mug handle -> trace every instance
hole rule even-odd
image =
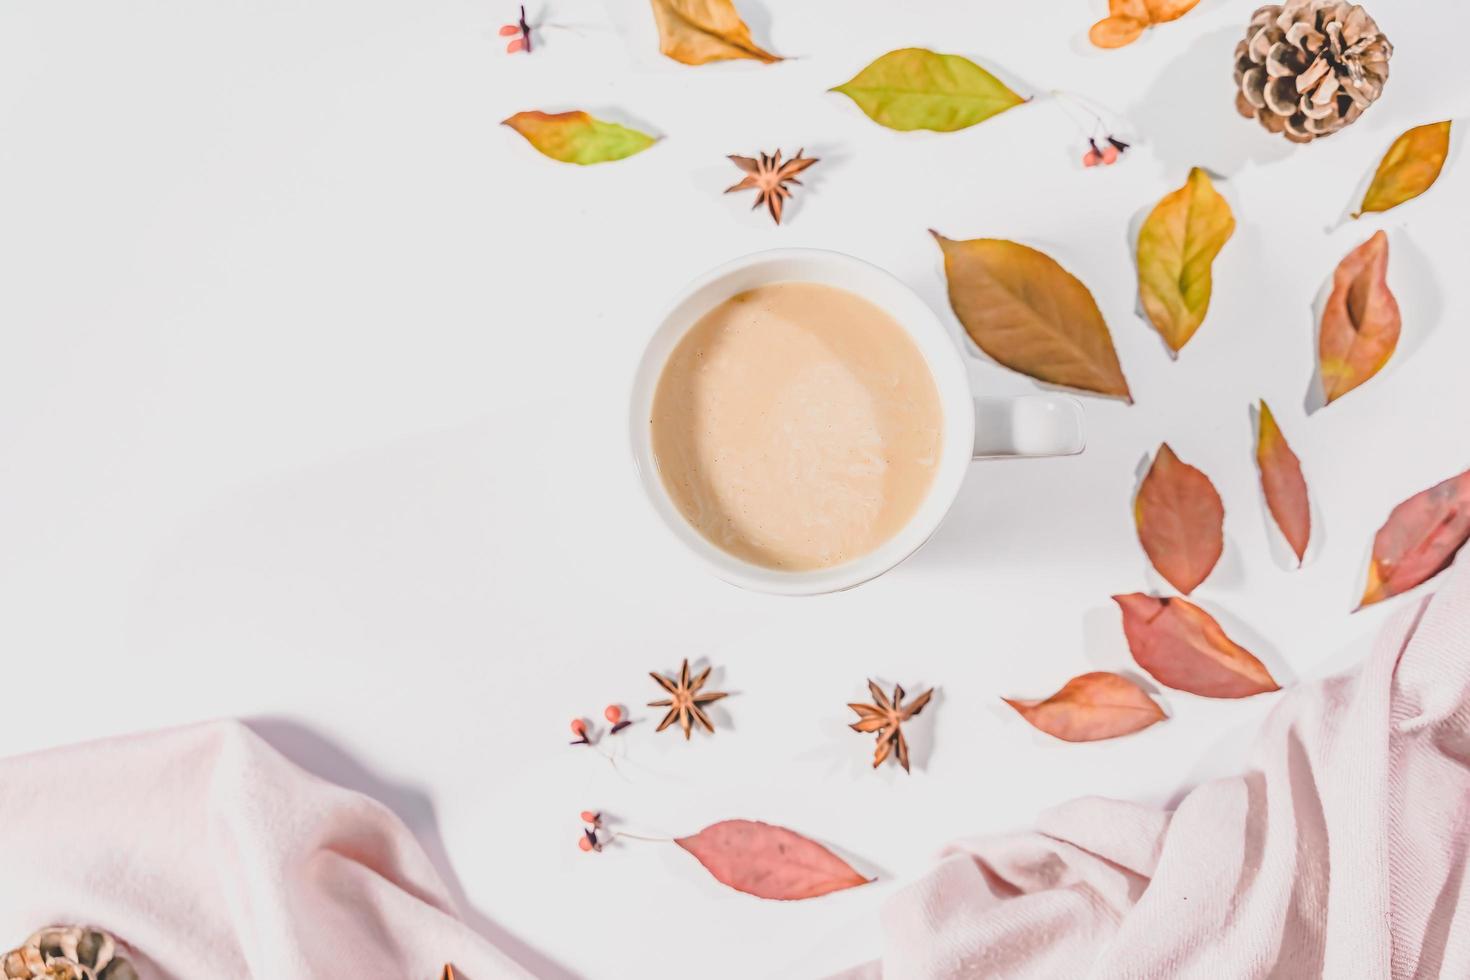
[[[1012,398],[974,397],[975,425],[973,459],[984,459],[1016,457],[1050,457],[1076,455],[1084,451],[1086,440],[1083,407],[1078,399],[1064,395],[1036,394]]]

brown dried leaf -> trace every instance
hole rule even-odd
[[[1301,563],[1310,539],[1310,508],[1307,490],[1298,459],[1284,438],[1267,404],[1262,400],[1259,404],[1260,420],[1257,445],[1257,457],[1262,487],[1269,511]]]
[[[1160,448],[1140,487],[1135,503],[1135,516],[1140,542],[1155,568],[1179,591],[1187,595],[1208,576],[1223,552],[1223,504],[1210,479],[1198,469],[1182,462],[1166,442]]]
[[[734,889],[762,898],[780,900],[802,900],[865,884],[870,881],[825,847],[785,828],[756,821],[730,820],[714,824],[692,836],[676,839],[675,843],[690,853],[720,882]]]
[[[1222,698],[1241,698],[1280,689],[1260,660],[1228,638],[1216,621],[1201,609],[1180,598],[1162,598],[1136,593],[1113,597],[1122,610],[1125,635],[1136,662],[1155,679],[1169,687],[1207,697]]]
[[[931,230],[943,252],[951,307],[970,336],[985,353],[1003,365],[1041,381],[1131,399],[1107,326],[1089,289],[1046,254],[1015,242],[997,239],[951,240]]]
[[[1470,539],[1470,470],[1404,500],[1397,506],[1375,536],[1367,583],[1360,607],[1376,603],[1419,585],[1448,567],[1461,547]]]
[[[1039,701],[1002,698],[1028,722],[1039,730],[1065,741],[1080,742],[1108,739],[1139,731],[1165,718],[1163,711],[1140,687],[1126,677],[1110,672],[1091,672],[1074,678],[1047,699]]]
[[[1388,239],[1381,229],[1342,260],[1334,273],[1333,286],[1323,313],[1319,343],[1319,364],[1326,402],[1330,403],[1373,377],[1391,357],[1400,336],[1401,316],[1396,300],[1387,285]]]
[[[651,0],[660,38],[660,51],[666,56],[688,65],[699,65],[718,60],[750,59],[769,64],[783,59],[764,50],[753,42],[748,27],[736,11],[731,0]]]

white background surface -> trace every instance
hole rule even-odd
[[[1465,294],[1470,186],[1460,141],[1432,194],[1380,218],[1341,222],[1391,138],[1408,126],[1467,112],[1464,4],[1378,1],[1370,7],[1398,48],[1385,98],[1354,128],[1297,149],[1233,115],[1231,53],[1254,4],[1214,0],[1117,53],[1090,51],[1084,37],[1103,2],[896,4],[879,0],[741,1],[758,40],[799,60],[690,68],[659,58],[644,3],[557,0],[534,56],[505,57],[496,30],[513,12],[505,2],[25,3],[0,8],[0,646],[9,681],[0,742],[3,753],[223,715],[245,716],[294,759],[391,804],[419,832],[488,933],[544,977],[812,976],[876,954],[879,904],[953,836],[1026,827],[1040,808],[1086,792],[1167,803],[1199,780],[1240,766],[1251,731],[1278,696],[1231,704],[1162,693],[1171,720],[1133,738],[1080,747],[1047,740],[1011,715],[998,696],[1043,696],[1082,670],[1131,667],[1110,594],[1161,587],[1137,545],[1129,509],[1138,466],[1163,438],[1213,478],[1226,503],[1226,557],[1195,597],[1288,683],[1352,663],[1388,609],[1351,615],[1372,534],[1395,502],[1470,465],[1470,303]],[[1044,249],[1091,286],[1108,321],[1138,404],[1086,398],[1092,444],[1075,460],[976,465],[951,518],[929,547],[892,575],[847,594],[801,601],[744,594],[696,572],[640,500],[624,444],[625,385],[654,315],[678,284],[730,256],[777,245],[837,248],[889,267],[951,319],[930,226],[954,237],[1010,237]],[[892,134],[827,90],[885,51],[911,43],[972,56],[1030,93],[1066,87],[1120,108],[1142,145],[1112,169],[1084,172],[1073,125],[1044,98],[957,135]],[[671,846],[579,853],[579,809],[606,809],[646,833],[686,833],[725,817],[765,818],[830,842],[881,877],[873,886],[803,904],[766,904],[723,889]],[[1130,227],[1196,163],[1216,170],[1239,224],[1219,259],[1209,319],[1176,363],[1135,311]],[[1365,388],[1309,418],[1315,299],[1340,257],[1379,226],[1388,229],[1405,336],[1388,368]],[[637,707],[621,770],[567,743],[567,719],[658,696],[645,671],[676,669],[682,656],[715,663],[722,731],[686,744]],[[1307,566],[1293,571],[1259,501],[1249,405],[1265,396],[1303,462],[1319,518]],[[630,161],[579,170],[541,158],[497,120],[527,109],[585,108],[668,137]],[[843,727],[866,676],[941,692],[913,729],[916,772],[869,771],[870,742]],[[779,230],[720,191],[738,176],[722,155],[803,146],[823,159]],[[971,378],[987,394],[1035,390],[1027,379],[972,355]],[[35,923],[0,923],[15,938]]]

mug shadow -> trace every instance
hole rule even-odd
[[[287,758],[307,771],[337,785],[379,801],[401,819],[424,850],[466,924],[533,975],[544,980],[580,980],[580,976],[529,945],[483,914],[471,904],[453,867],[440,834],[434,804],[422,789],[385,780],[324,736],[295,721],[273,716],[246,718],[244,724]]]

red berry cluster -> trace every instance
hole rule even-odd
[[[500,36],[513,38],[508,43],[506,49],[507,53],[511,54],[523,51],[528,54],[532,52],[531,39],[531,28],[527,21],[524,4],[520,8],[519,20],[515,23],[503,25],[499,31]]]
[[[1110,135],[1105,137],[1105,145],[1100,147],[1095,139],[1089,138],[1088,143],[1090,148],[1084,155],[1082,161],[1084,166],[1090,168],[1099,164],[1110,165],[1116,162],[1122,153],[1129,148],[1129,144]]]
[[[584,829],[583,837],[579,839],[579,848],[584,852],[601,851],[603,845],[597,835],[597,831],[601,824],[601,816],[598,812],[583,810],[580,815],[582,821],[587,825]]]
[[[617,734],[633,723],[629,720],[624,719],[622,709],[619,705],[613,704],[607,706],[604,710],[604,716],[611,726],[609,734]],[[570,723],[570,729],[577,738],[569,744],[576,745],[593,745],[594,738],[589,732],[588,726],[585,720],[579,717],[573,719]]]

